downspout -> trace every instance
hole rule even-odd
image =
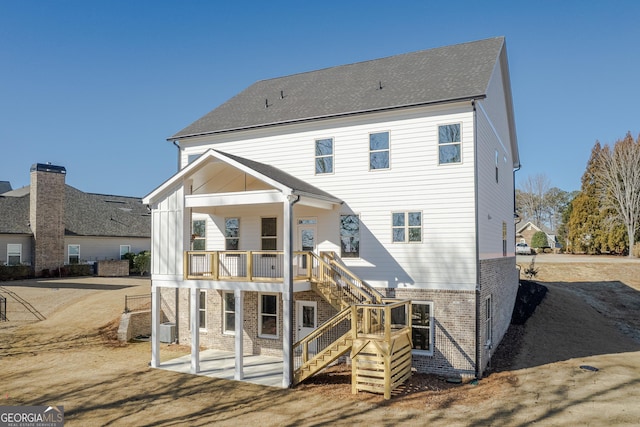
[[[285,229],[288,233],[285,237],[284,257],[286,266],[284,274],[287,298],[283,298],[283,304],[287,303],[283,308],[287,315],[286,318],[289,322],[283,322],[283,329],[289,329],[283,332],[283,360],[289,362],[284,364],[283,369],[283,388],[291,388],[293,384],[294,372],[294,357],[293,353],[294,335],[293,314],[294,304],[293,297],[294,293],[293,282],[293,207],[300,199],[299,195],[290,194],[286,196],[288,203],[285,203]]]
[[[480,368],[481,357],[480,356],[481,349],[480,340],[480,301],[481,297],[480,288],[480,272],[479,249],[479,209],[478,178],[477,131],[477,117],[476,100],[472,100],[473,116],[474,153],[474,170],[475,224],[475,250],[476,272],[475,307],[475,378],[480,378],[481,373]]]
[[[177,149],[177,154],[178,152],[177,159],[177,170],[178,172],[181,168],[181,157],[180,152],[181,148],[177,140],[173,140],[172,142],[173,144]]]
[[[179,329],[179,288],[175,288],[175,319],[176,326],[175,329],[175,342],[176,344],[180,342],[179,340],[180,336]],[[180,153],[181,148],[177,140],[173,140],[172,143],[177,149],[177,171],[181,170],[180,169],[180,162],[181,158]]]

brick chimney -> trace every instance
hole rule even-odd
[[[30,170],[30,224],[34,239],[32,260],[35,276],[42,276],[44,268],[52,271],[64,265],[65,260],[64,239],[64,224],[65,182],[66,170],[63,166],[35,163]]]

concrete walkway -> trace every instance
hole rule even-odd
[[[243,381],[259,385],[283,388],[283,362],[281,358],[257,355],[244,355],[244,377]],[[235,357],[233,352],[229,352],[218,350],[207,349],[200,352],[200,372],[196,375],[202,375],[215,378],[230,380],[234,380],[235,366]],[[190,355],[187,355],[161,363],[159,368],[182,373],[190,373]]]

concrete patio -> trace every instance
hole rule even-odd
[[[281,388],[283,387],[283,363],[281,358],[257,355],[245,355],[243,359],[244,361],[244,377],[242,381],[260,385]],[[207,349],[200,352],[200,371],[196,374],[216,378],[230,380],[234,380],[235,366],[235,357],[233,352],[229,352],[218,350]],[[163,369],[187,374],[191,373],[190,355],[186,355],[178,358],[160,363],[159,369]]]

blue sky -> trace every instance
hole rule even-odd
[[[176,172],[176,149],[165,139],[256,81],[284,75],[497,36],[506,36],[522,169],[516,174],[517,186],[529,176],[545,174],[552,185],[567,191],[577,190],[594,142],[613,143],[629,131],[637,138],[640,127],[640,2],[634,1],[355,1],[244,1],[0,0],[0,180],[9,180],[15,189],[28,184],[31,164],[49,162],[67,167],[67,183],[85,192],[144,196]]]

